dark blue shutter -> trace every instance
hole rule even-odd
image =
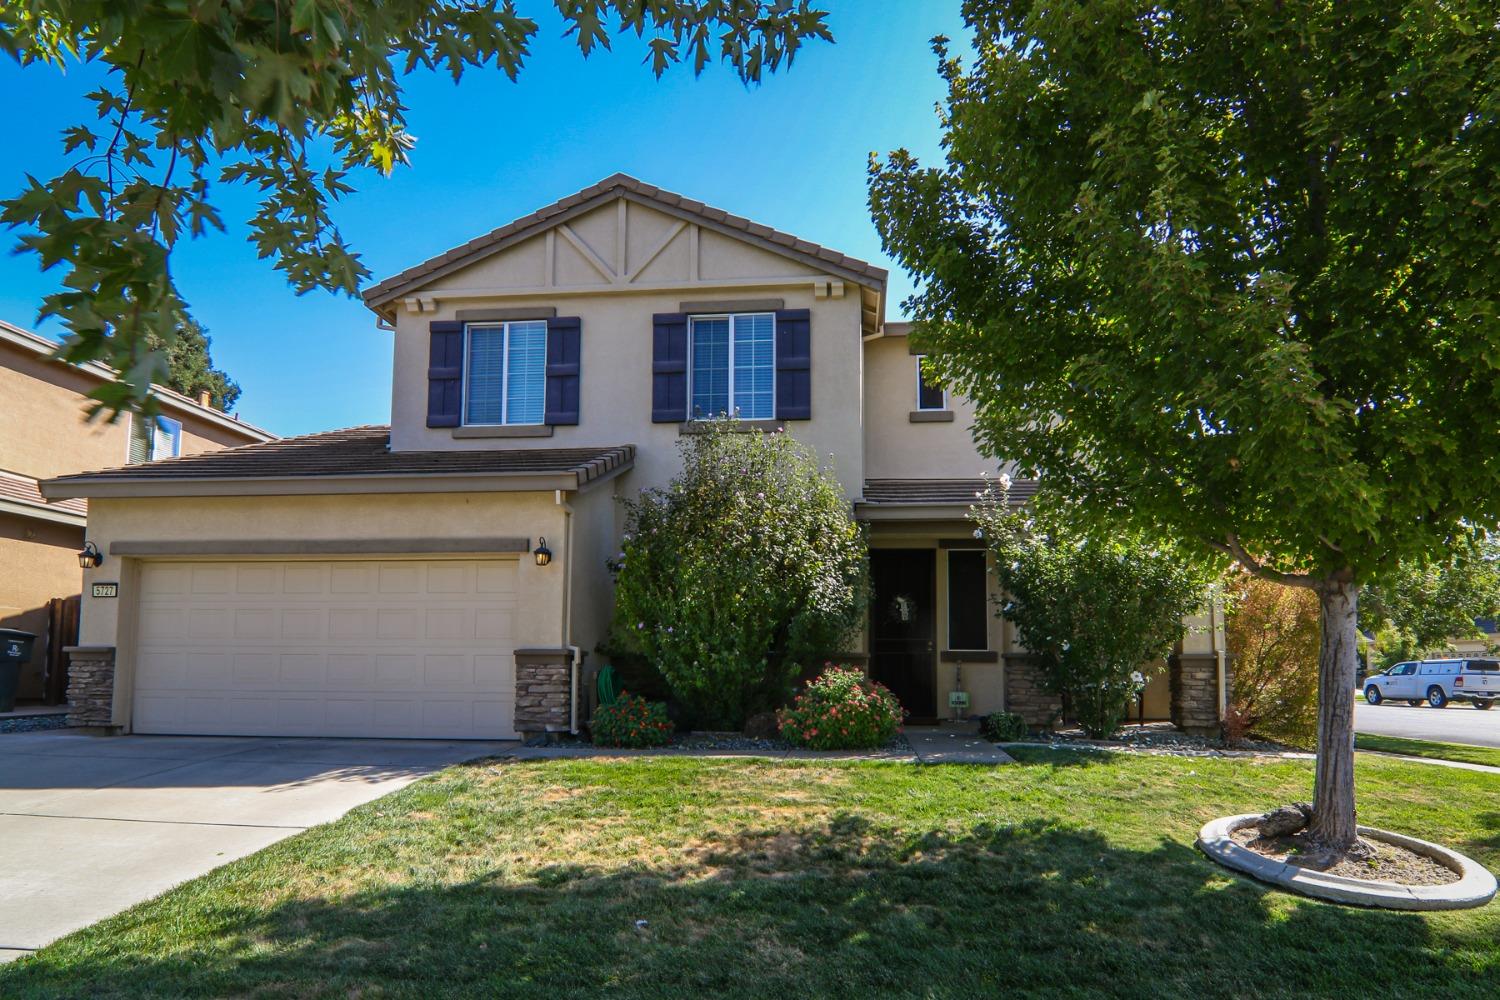
[[[810,341],[810,311],[806,309],[776,311],[776,374],[775,379],[776,419],[811,419]]]
[[[655,314],[653,318],[652,401],[652,422],[684,422],[688,416],[687,335],[688,320],[686,314]]]
[[[579,392],[581,341],[581,323],[579,317],[560,317],[547,320],[545,423],[549,425],[576,425],[579,421]]]
[[[427,427],[458,427],[461,421],[462,385],[464,366],[464,323],[455,321],[432,321],[429,326],[430,332],[429,387]]]

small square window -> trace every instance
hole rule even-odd
[[[942,386],[930,380],[923,364],[925,356],[917,356],[917,410],[947,410],[946,392]]]
[[[464,423],[468,425],[494,425],[541,424],[545,418],[546,360],[547,325],[544,320],[506,323],[469,325],[466,329]]]
[[[745,420],[771,419],[775,412],[775,322],[771,312],[714,316],[692,316],[689,321],[690,416],[695,420],[730,415]]]
[[[131,418],[131,428],[128,459],[128,464],[137,464],[161,459],[180,456],[182,426],[180,421],[161,416],[151,419],[135,413]]]

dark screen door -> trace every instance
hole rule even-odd
[[[871,677],[890,688],[907,711],[910,722],[930,721],[936,719],[935,674],[935,549],[875,549],[870,551],[872,586],[871,625]]]

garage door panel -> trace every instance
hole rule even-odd
[[[323,610],[296,610],[283,610],[280,621],[280,634],[282,638],[293,640],[319,640],[325,637],[327,625],[327,612]]]
[[[334,563],[329,568],[331,594],[370,594],[373,590],[373,584],[376,567],[369,564],[345,563]]]
[[[290,564],[282,567],[283,593],[290,595],[326,595],[329,591],[329,566],[319,564]]]
[[[515,561],[413,561],[407,562],[148,564],[143,568],[138,654],[135,658],[134,728],[140,732],[270,735],[460,738],[513,737],[514,661],[512,637]]]
[[[194,595],[227,595],[232,592],[231,583],[234,570],[229,566],[206,566],[196,565],[189,571],[189,592]]]

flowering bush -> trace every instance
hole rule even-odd
[[[1204,606],[1208,583],[1205,568],[1161,540],[1118,526],[1109,531],[1087,531],[1063,499],[1044,493],[1020,510],[1008,502],[1009,480],[1001,476],[999,492],[989,490],[970,511],[994,557],[996,575],[1007,597],[999,613],[1014,625],[1018,639],[1039,661],[1045,690],[1061,696],[1071,716],[1095,739],[1112,737],[1144,686],[1143,664],[1165,658],[1184,631],[1183,618]]]
[[[708,432],[683,437],[683,470],[666,489],[645,490],[638,499],[625,501],[626,529],[619,554],[610,564],[617,580],[613,645],[653,665],[698,728],[740,730],[748,717],[786,704],[803,664],[814,663],[845,646],[848,636],[860,624],[866,593],[866,540],[837,479],[820,468],[813,453],[785,433],[735,433],[727,422],[714,422]]]
[[[666,705],[622,692],[613,704],[600,704],[595,710],[590,725],[594,745],[600,746],[634,748],[661,746],[669,742],[674,727],[667,717]]]
[[[859,669],[829,665],[821,675],[809,683],[805,691],[798,695],[793,705],[780,711],[778,717],[782,737],[796,745],[813,749],[860,749],[884,746],[898,733],[905,713],[895,696],[886,687],[868,679]]]

